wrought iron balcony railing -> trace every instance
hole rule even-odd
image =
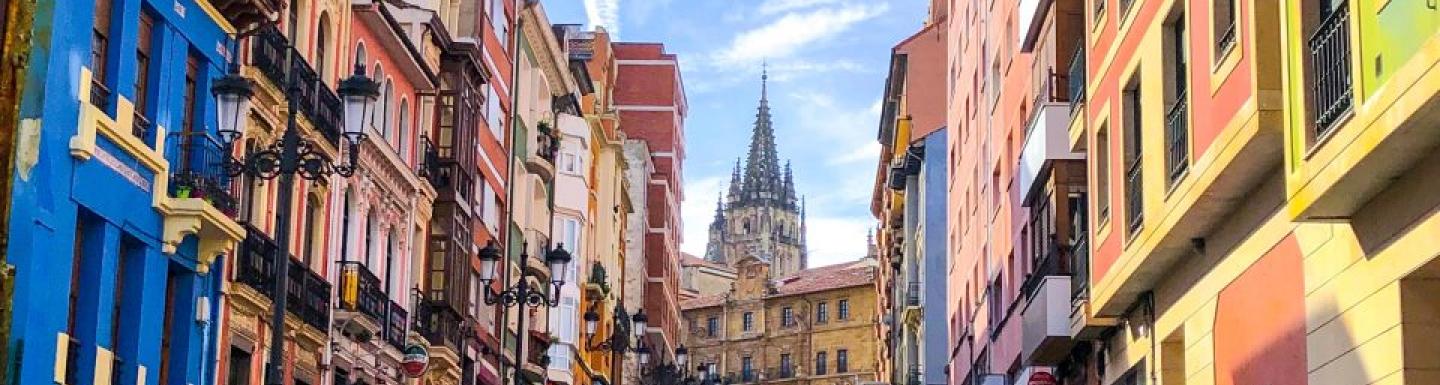
[[[92,78],[89,99],[89,103],[108,113],[109,101],[111,93],[110,89],[106,87],[101,79],[97,78]]]
[[[1347,1],[1341,1],[1322,21],[1313,35],[1309,38],[1310,62],[1314,72],[1310,79],[1312,83],[1310,89],[1312,95],[1314,124],[1317,137],[1327,134],[1341,117],[1352,108],[1353,89],[1351,72],[1350,21]]]
[[[406,323],[408,312],[395,301],[391,300],[387,302],[387,311],[386,320],[384,331],[384,338],[389,344],[397,349],[404,349],[406,341]]]
[[[166,155],[171,166],[171,176],[169,196],[175,198],[196,198],[203,199],[222,212],[233,218],[237,213],[237,200],[229,188],[230,177],[224,168],[230,154],[224,153],[224,147],[218,139],[205,132],[196,131],[182,132],[168,134]]]
[[[1077,48],[1071,61],[1067,82],[1068,89],[1067,92],[1072,110],[1079,104],[1084,103],[1086,88],[1086,67],[1085,42],[1083,41],[1076,44]],[[1096,1],[1102,5],[1104,1]],[[1100,8],[1103,10],[1103,4]]]
[[[906,306],[919,306],[920,304],[922,292],[922,285],[920,281],[911,279],[913,280],[907,282],[907,287]]]
[[[341,261],[341,268],[340,285],[342,288],[341,303],[347,310],[356,311],[368,317],[376,323],[383,323],[385,320],[387,296],[381,288],[380,280],[360,261]]]
[[[330,143],[338,145],[340,138],[342,102],[332,89],[325,84],[310,64],[277,28],[273,25],[264,27],[252,37],[251,56],[251,64],[281,90],[287,92],[287,97],[295,98],[299,111],[311,121],[315,127]],[[285,65],[287,52],[294,56],[288,71]],[[293,75],[287,85],[286,73]]]
[[[330,311],[331,285],[311,270],[302,262],[291,257],[289,279],[286,296],[286,309],[306,324],[324,331],[328,326]],[[236,281],[250,287],[268,298],[274,299],[273,287],[274,281],[274,265],[278,256],[278,245],[257,228],[247,225],[247,238],[241,243],[236,259]]]
[[[1189,118],[1187,102],[1187,95],[1183,90],[1178,93],[1177,98],[1169,108],[1166,117],[1166,165],[1168,182],[1172,184],[1188,169],[1189,161]]]
[[[131,130],[132,135],[149,145],[154,146],[151,142],[152,122],[140,112],[136,111],[134,114],[134,118]]]
[[[1070,256],[1073,275],[1071,282],[1071,286],[1072,300],[1079,300],[1088,298],[1089,282],[1089,254],[1088,235],[1082,235],[1073,241]]]
[[[462,319],[459,313],[450,307],[431,300],[426,300],[416,308],[419,317],[415,317],[415,327],[418,333],[433,345],[438,346],[444,346],[457,351],[462,335],[461,331]]]
[[[434,143],[428,136],[422,134],[420,138],[420,154],[418,175],[428,181],[433,187],[438,188],[443,187],[436,181],[436,176],[440,174],[440,160],[439,153]]]
[[[1047,237],[1051,240],[1045,243],[1043,254],[1036,260],[1032,272],[1025,277],[1021,287],[1021,293],[1026,299],[1034,295],[1036,290],[1045,277],[1054,276],[1071,276],[1071,271],[1064,265],[1067,261],[1060,244],[1055,241],[1054,235]]]
[[[1125,207],[1126,211],[1128,232],[1132,234],[1141,227],[1143,220],[1143,186],[1141,161],[1141,157],[1137,155],[1126,165],[1125,190]]]

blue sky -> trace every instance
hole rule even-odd
[[[865,233],[874,223],[868,208],[878,146],[875,139],[880,99],[891,46],[921,28],[929,3],[924,0],[547,0],[543,3],[551,22],[602,25],[621,41],[660,41],[679,56],[691,111],[687,119],[683,251],[702,256],[717,196],[727,182],[735,159],[745,155],[758,97],[761,61],[768,61],[770,68],[770,98],[780,156],[793,161],[798,193],[807,196],[811,267],[854,260],[865,254]]]

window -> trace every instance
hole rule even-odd
[[[195,120],[197,105],[197,91],[201,67],[198,57],[192,53],[187,55],[183,94],[182,132],[189,133],[195,132]],[[187,156],[182,158],[182,164],[191,157]]]
[[[1166,112],[1166,166],[1168,182],[1173,185],[1188,168],[1189,160],[1189,134],[1187,104],[1188,70],[1188,54],[1186,50],[1186,32],[1183,13],[1177,12],[1166,27],[1167,40],[1165,69],[1168,73],[1168,106]]]
[[[145,142],[149,138],[149,105],[150,93],[149,86],[151,82],[150,60],[153,41],[154,20],[150,13],[143,9],[140,13],[138,37],[137,39],[136,74],[134,86],[135,98],[135,122],[131,133]]]
[[[510,27],[508,18],[505,12],[505,4],[507,0],[490,0],[491,4],[490,11],[490,22],[498,40],[503,42],[506,41]]]
[[[313,267],[317,256],[323,256],[323,243],[321,239],[324,235],[324,224],[320,222],[324,216],[323,211],[323,204],[318,196],[312,195],[307,201],[307,205],[304,220],[304,224],[307,228],[302,251],[303,255],[303,262],[307,268]]]
[[[498,233],[499,214],[497,193],[486,181],[485,183],[483,173],[479,179],[482,181],[481,186],[481,221],[492,234]]]
[[[793,376],[793,367],[791,357],[791,355],[787,353],[782,353],[780,356],[780,378],[788,378]]]
[[[343,205],[341,229],[340,255],[343,260],[348,259],[349,253],[349,244],[351,237],[351,224],[354,207],[352,206],[353,190],[347,187],[343,198],[344,200]]]
[[[825,375],[827,372],[827,352],[818,352],[815,357],[815,361],[814,365],[815,375]]]
[[[580,172],[580,157],[576,154],[568,152],[562,155],[561,168],[562,172],[577,174]]]
[[[781,319],[782,321],[782,325],[787,327],[795,325],[795,321],[793,312],[792,308],[787,306],[782,308],[782,315]]]
[[[816,311],[816,323],[824,323],[828,322],[828,302],[821,302],[817,304]]]
[[[745,312],[742,317],[742,326],[744,331],[749,331],[753,330],[753,312]]]
[[[183,277],[182,273],[173,268],[167,270],[167,277],[164,295],[164,319],[162,324],[161,347],[161,360],[159,378],[159,384],[168,384],[174,365],[171,345],[175,322],[177,317],[181,317],[185,313],[177,313],[175,307],[177,285],[181,284],[179,280]],[[190,298],[187,292],[186,299]]]
[[[1214,56],[1217,62],[1225,57],[1225,53],[1233,46],[1236,40],[1236,27],[1235,0],[1213,0],[1213,4],[1211,8],[1214,11],[1212,17],[1214,25],[1212,30],[1215,46],[1216,55]]]
[[[409,152],[406,144],[407,134],[409,130],[409,101],[403,98],[398,106],[397,117],[395,143],[398,155],[404,160]]]
[[[351,65],[365,65],[367,62],[367,58],[365,46],[363,42],[357,42],[355,53],[355,61]],[[349,67],[344,70],[351,70]]]
[[[316,33],[315,56],[317,63],[318,71],[322,82],[329,82],[331,78],[331,71],[330,50],[328,46],[330,42],[330,27],[329,14],[323,11],[320,17]]]
[[[391,145],[395,148],[399,148],[400,139],[395,135],[396,133],[392,126],[395,121],[393,116],[395,108],[393,104],[395,102],[394,97],[394,86],[391,79],[385,78],[383,85],[380,102],[378,106],[378,111],[380,114],[380,130],[382,134]]]
[[[109,78],[109,55],[110,41],[109,37],[112,27],[112,21],[115,11],[115,6],[111,0],[96,0],[94,18],[92,26],[91,59],[92,83],[90,103],[106,111],[109,105],[110,91],[107,85]]]
[[[385,126],[382,124],[384,120],[382,112],[384,106],[383,93],[381,95],[382,99],[376,102],[374,102],[370,111],[371,115],[369,119],[372,128],[383,137],[385,136]],[[383,66],[378,61],[373,66],[374,70],[374,74],[370,76],[370,79],[378,81],[385,78],[385,71]]]
[[[840,349],[835,352],[837,353],[836,360],[836,373],[844,373],[848,372],[848,350],[844,349]]]
[[[1305,69],[1307,85],[1307,103],[1310,110],[1307,115],[1312,126],[1309,135],[1312,144],[1329,134],[1352,109],[1354,96],[1351,62],[1352,50],[1350,39],[1351,18],[1347,0],[1323,0],[1315,2],[1319,9],[1314,11],[1306,9],[1302,21],[1307,27],[1303,29],[1310,35],[1306,45],[1309,54]],[[1382,73],[1385,69],[1377,55],[1374,64],[1376,73]]]
[[[485,114],[488,128],[496,140],[505,140],[503,119],[504,113],[498,96],[494,88],[489,86],[484,87],[485,95]]]
[[[376,243],[378,239],[378,234],[376,230],[377,219],[373,207],[366,217],[365,231],[366,241],[366,247],[364,255],[364,262],[367,268],[373,272],[375,267],[375,249],[378,245]]]
[[[1141,96],[1139,80],[1134,78],[1122,93],[1122,113],[1124,117],[1124,135],[1122,139],[1124,144],[1125,186],[1125,213],[1129,232],[1133,233],[1140,228],[1143,222],[1143,179],[1141,150],[1142,146],[1142,130]]]
[[[850,309],[848,299],[842,299],[838,301],[838,319],[843,320],[849,319]]]
[[[742,378],[743,382],[751,382],[755,380],[755,374],[753,371],[753,362],[751,356],[745,356],[740,360],[742,361],[741,366]]]
[[[718,317],[712,316],[707,318],[706,325],[706,335],[709,337],[716,337],[718,332]]]
[[[986,296],[988,320],[987,322],[992,325],[999,325],[1001,322],[1003,308],[1001,304],[1002,300],[1003,280],[1003,275],[997,275],[991,282],[987,290]],[[1002,328],[997,327],[992,329],[992,333],[998,333]]]
[[[233,345],[230,350],[227,372],[227,379],[226,384],[233,385],[249,385],[249,379],[251,360],[251,353]]]
[[[1108,218],[1110,199],[1109,201],[1110,185],[1110,169],[1108,131],[1106,126],[1102,124],[1096,131],[1095,149],[1096,153],[1095,173],[1096,187],[1096,212],[1098,213],[1097,220],[1102,223]]]

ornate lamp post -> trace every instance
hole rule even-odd
[[[279,208],[276,219],[278,255],[275,259],[273,275],[270,356],[265,375],[265,384],[278,385],[283,383],[282,375],[285,328],[284,320],[288,283],[291,208],[296,174],[310,182],[333,175],[353,176],[361,142],[365,139],[363,120],[378,96],[378,84],[365,76],[363,64],[357,63],[354,76],[342,81],[337,91],[343,99],[345,111],[343,135],[348,145],[348,160],[344,163],[335,163],[316,150],[314,144],[300,136],[296,121],[298,80],[293,78],[293,71],[286,71],[285,83],[288,116],[286,129],[280,140],[266,149],[246,154],[237,159],[232,156],[235,143],[244,133],[251,106],[250,98],[253,94],[253,84],[239,74],[238,64],[232,64],[228,74],[215,80],[212,90],[218,104],[218,133],[223,143],[226,171],[233,177],[245,174],[264,179],[279,179],[277,204]],[[286,49],[285,68],[293,68],[295,49]]]
[[[501,254],[494,241],[490,241],[478,252],[481,263],[481,280],[484,287],[484,302],[488,305],[499,304],[507,308],[518,308],[524,305],[535,309],[542,306],[554,308],[559,305],[560,288],[564,285],[567,266],[572,260],[571,254],[560,244],[545,253],[544,260],[550,271],[550,287],[548,291],[531,285],[526,278],[535,277],[534,273],[522,268],[520,278],[497,293],[490,285],[495,278],[497,265]],[[516,361],[525,359],[525,343],[517,340]],[[517,326],[525,327],[525,319],[528,312],[522,308],[517,312]],[[520,385],[524,383],[519,365],[514,370],[513,385]],[[520,257],[522,265],[529,256],[523,249]]]

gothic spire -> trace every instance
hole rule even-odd
[[[716,206],[714,219],[711,225],[712,228],[718,228],[723,227],[725,221],[724,216],[724,209],[723,196],[717,196],[717,206]]]
[[[784,170],[783,189],[782,195],[784,198],[783,204],[784,203],[789,207],[793,207],[795,200],[795,195],[793,175],[791,166],[791,162],[787,160]]]
[[[780,173],[770,110],[768,104],[768,68],[762,71],[762,89],[754,125],[745,169],[743,189],[746,193],[746,198],[772,199],[777,198],[779,194],[777,182],[780,182]]]
[[[732,173],[729,188],[729,198],[732,200],[737,199],[743,191],[743,184],[740,176],[741,168],[741,161],[737,156]]]

